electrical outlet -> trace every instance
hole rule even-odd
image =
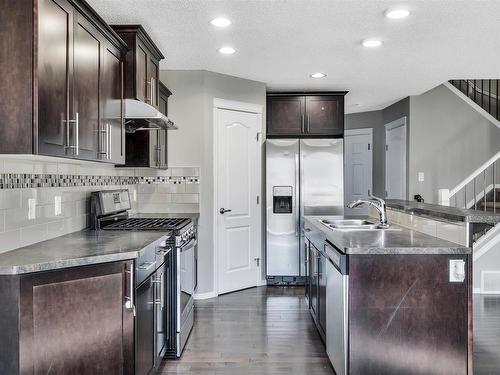
[[[36,200],[35,198],[32,198],[28,199],[28,219],[31,220],[35,220],[36,218]]]
[[[465,262],[464,260],[450,259],[449,262],[449,282],[463,282],[465,279]]]
[[[62,198],[60,195],[56,195],[54,199],[54,215],[57,216],[61,216],[62,214]]]

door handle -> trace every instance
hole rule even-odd
[[[229,212],[233,211],[231,209],[227,209],[221,208],[219,211],[220,214],[226,214],[224,213]]]
[[[125,274],[129,274],[129,295],[125,297],[126,301],[125,304],[125,308],[129,310],[132,310],[134,316],[136,316],[136,311],[134,301],[134,275],[133,264],[130,265],[130,270],[125,270]]]

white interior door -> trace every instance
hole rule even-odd
[[[232,110],[221,108],[215,108],[214,123],[216,127],[215,151],[216,163],[216,196],[215,200],[216,218],[216,249],[217,253],[218,293],[225,293],[258,285],[260,278],[260,259],[261,249],[260,232],[261,212],[258,199],[261,187],[260,170],[260,162],[261,142],[258,136],[261,128],[262,114]]]
[[[393,199],[406,199],[406,117],[404,117],[385,125],[386,131],[386,159],[385,163],[386,169],[386,198]]]
[[[344,161],[345,167],[345,203],[360,199],[366,199],[372,192],[372,128],[360,129],[346,130],[344,139],[345,143],[345,157]],[[365,204],[361,206],[353,209],[345,207],[345,214],[352,215],[366,216],[368,213],[368,208]]]

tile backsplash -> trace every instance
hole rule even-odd
[[[173,167],[167,170],[157,170],[146,168],[116,168],[111,165],[62,159],[27,156],[13,157],[0,157],[0,253],[83,229],[88,226],[89,200],[91,191],[121,188],[129,188],[132,204],[132,212],[157,213],[163,212],[176,213],[188,213],[199,212],[199,183],[200,169],[196,167],[181,168]]]

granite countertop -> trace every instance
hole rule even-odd
[[[485,211],[459,208],[426,203],[421,203],[414,201],[390,199],[386,201],[386,206],[392,209],[402,211],[409,214],[414,214],[456,222],[481,223],[494,225],[500,222],[500,214],[496,214],[491,212]]]
[[[320,219],[342,219],[342,216],[305,216],[305,224],[306,236],[317,236],[317,232],[323,237],[318,240],[326,240],[346,254],[471,254],[472,250],[470,248],[415,231],[391,224],[392,229],[382,230],[352,230],[346,231],[330,229],[320,222]]]
[[[165,233],[156,231],[100,231],[85,230],[73,233],[0,254],[0,275],[7,275],[28,273],[73,267],[94,264],[133,259],[139,255],[140,250],[165,237]]]
[[[36,272],[109,262],[133,259],[137,258],[141,250],[157,241],[159,242],[170,234],[159,231],[101,231],[83,230],[0,254],[0,275],[10,275]],[[199,217],[199,213],[137,213],[132,217],[162,217],[173,218],[186,217],[196,221]]]

